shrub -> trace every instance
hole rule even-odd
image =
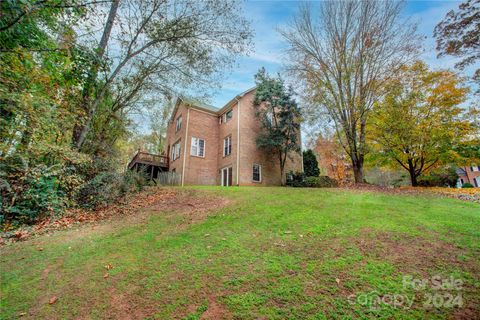
[[[420,186],[429,187],[443,187],[447,186],[451,187],[455,187],[457,183],[458,177],[455,167],[451,166],[444,166],[429,174],[430,175],[423,176],[419,178],[418,183]]]
[[[290,171],[287,175],[287,179],[286,183],[288,186],[297,187],[302,187],[304,186],[305,174],[302,172],[295,172]]]
[[[462,186],[462,188],[474,188],[474,186],[470,183],[464,183]]]
[[[89,181],[83,184],[79,189],[75,196],[75,199],[78,205],[83,208],[92,209],[105,206],[122,197],[129,193],[141,191],[146,182],[145,178],[140,174],[130,171],[124,173],[110,172],[102,172]]]
[[[338,185],[337,181],[327,176],[320,176],[318,177],[307,177],[304,182],[306,188],[307,187],[319,188],[326,187],[337,187]]]
[[[12,222],[13,223],[32,223],[40,217],[44,215],[50,215],[62,212],[66,205],[66,199],[65,194],[59,187],[59,183],[58,176],[61,171],[58,166],[52,166],[40,165],[31,167],[27,161],[21,156],[12,156],[4,159],[0,166],[0,223]]]
[[[337,187],[339,182],[327,176],[322,176],[316,177],[312,176],[307,178],[304,173],[300,172],[295,173],[291,172],[287,176],[287,185],[294,187],[310,187],[314,188],[329,187]]]
[[[303,151],[303,158],[304,172],[306,176],[311,177],[317,177],[320,175],[320,171],[318,166],[318,162],[316,157],[314,153],[311,149],[307,149],[309,150]]]

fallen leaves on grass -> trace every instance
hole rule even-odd
[[[90,210],[76,208],[68,210],[62,217],[49,217],[31,226],[24,226],[14,231],[9,231],[3,232],[0,236],[0,244],[24,240],[32,236],[58,230],[73,228],[86,223],[95,223],[116,216],[127,215],[132,214],[143,208],[149,207],[155,204],[170,201],[176,197],[176,192],[171,189],[161,189],[156,187],[147,188],[142,192],[130,195],[122,200],[107,207]],[[93,231],[96,226],[92,226]]]

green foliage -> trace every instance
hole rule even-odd
[[[307,149],[309,150],[303,151],[303,164],[305,175],[308,177],[318,177],[320,174],[320,172],[317,159],[314,153],[311,149]]]
[[[289,172],[287,176],[287,186],[298,187],[320,188],[329,187],[337,187],[339,182],[327,176],[308,176],[304,173],[300,172],[292,173],[294,172]]]
[[[286,87],[283,80],[279,76],[276,78],[270,77],[263,67],[255,76],[256,88],[253,104],[256,109],[256,116],[261,120],[261,131],[257,136],[256,141],[257,147],[272,153],[278,157],[279,161],[282,183],[284,179],[284,168],[287,157],[291,157],[291,153],[296,153],[300,152],[300,128],[301,114],[300,109],[293,97],[294,93],[292,87]]]
[[[55,166],[48,167],[44,164],[40,164],[33,167],[23,158],[19,156],[6,157],[0,164],[0,223],[31,223],[43,216],[57,214],[62,212],[66,205],[66,201],[65,194],[59,186],[59,176],[62,170]]]
[[[444,164],[463,161],[461,155],[455,152],[454,146],[459,144],[466,140],[470,134],[470,124],[461,118],[463,110],[459,105],[465,100],[468,89],[462,85],[462,79],[450,71],[431,71],[425,63],[418,61],[412,65],[402,67],[396,77],[390,80],[386,88],[388,93],[383,100],[376,104],[373,115],[370,132],[374,154],[379,163],[399,166],[409,172],[412,185],[417,186],[417,178],[423,174]]]
[[[464,183],[462,186],[462,188],[474,188],[474,186],[470,183]]]
[[[305,178],[305,186],[307,187],[318,188],[333,187],[337,187],[338,185],[337,181],[327,176],[322,176],[314,177],[310,176]]]
[[[286,183],[288,186],[295,187],[302,187],[304,186],[304,182],[306,177],[304,172],[289,172],[287,175]]]
[[[447,167],[442,167],[432,172],[427,175],[421,177],[418,181],[419,186],[432,187],[436,186],[437,187],[455,187],[457,183],[458,177],[455,166],[445,166]]]
[[[146,182],[142,174],[131,171],[127,171],[126,173],[108,172],[109,171],[99,173],[92,179],[83,184],[79,189],[75,195],[75,199],[78,205],[84,208],[92,209],[106,206],[129,193],[141,191]]]

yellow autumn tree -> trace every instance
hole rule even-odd
[[[399,166],[408,171],[412,186],[418,186],[417,177],[445,163],[457,161],[459,156],[455,150],[455,146],[465,140],[468,136],[470,124],[461,118],[463,110],[459,105],[465,101],[468,90],[463,84],[462,79],[448,70],[432,71],[420,60],[411,65],[402,67],[386,87],[387,94],[384,99],[375,105],[370,131],[374,158],[382,164],[389,164]]]

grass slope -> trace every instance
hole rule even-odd
[[[473,318],[480,314],[480,261],[480,205],[455,200],[346,191],[339,189],[239,188],[197,187],[193,192],[202,196],[207,193],[232,199],[231,205],[214,211],[206,219],[186,225],[184,215],[157,213],[135,222],[111,223],[93,229],[89,226],[62,232],[1,248],[1,296],[2,318],[9,319],[23,315],[27,318],[172,318],[189,319],[210,318],[266,319],[397,318]],[[441,291],[463,296],[463,308],[428,308],[423,305],[431,289],[416,291],[401,284],[405,274],[420,279],[435,275],[459,278],[465,283],[461,291]],[[382,297],[395,292],[415,299],[411,308],[371,305],[374,300],[358,301],[358,297]],[[59,298],[54,304],[47,303],[53,295]],[[114,268],[107,271],[104,266],[110,263]]]

